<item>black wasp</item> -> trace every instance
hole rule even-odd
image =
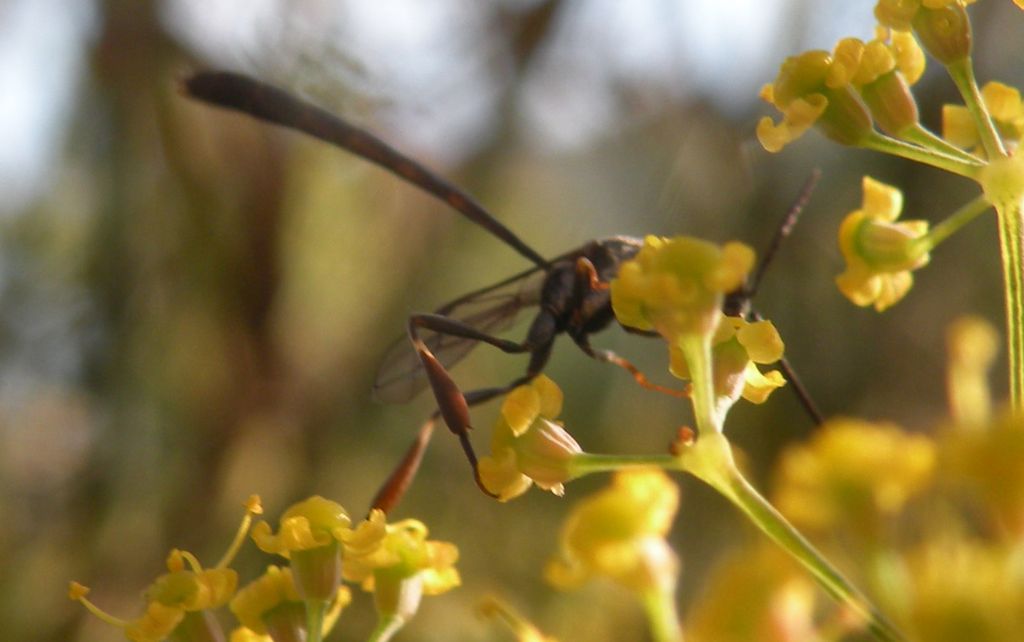
[[[629,361],[610,351],[592,347],[589,336],[607,327],[614,319],[607,285],[617,274],[620,265],[636,255],[643,241],[626,235],[591,241],[582,247],[550,260],[541,256],[462,190],[366,131],[280,89],[242,75],[225,72],[201,72],[184,81],[184,92],[193,98],[301,132],[336,145],[374,163],[440,199],[509,246],[532,263],[533,267],[491,286],[464,295],[430,313],[410,316],[406,329],[414,351],[403,341],[390,350],[378,375],[374,389],[375,398],[388,402],[405,402],[430,384],[439,408],[424,426],[403,462],[375,500],[375,506],[388,510],[394,506],[415,472],[438,414],[460,441],[478,484],[486,494],[477,474],[477,459],[469,438],[471,426],[469,407],[501,395],[537,376],[547,364],[555,338],[566,333],[589,357],[624,368],[644,387],[677,395],[682,393],[650,383]],[[508,384],[462,392],[446,371],[479,343],[489,344],[507,353],[529,353],[527,372]],[[724,312],[756,317],[748,305],[769,258],[792,227],[811,189],[813,178],[789,213],[749,283],[727,297]],[[516,313],[528,308],[538,308],[524,341],[502,339],[495,334],[511,326]],[[820,415],[785,363],[781,366],[812,418],[820,424]],[[627,332],[647,334],[624,326]]]

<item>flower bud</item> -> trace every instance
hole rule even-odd
[[[878,0],[874,10],[874,14],[879,23],[898,31],[907,31],[911,29],[911,23],[920,7],[920,0]]]
[[[902,75],[895,71],[890,71],[871,83],[864,85],[861,89],[861,96],[868,107],[874,120],[884,132],[897,137],[905,130],[914,126],[919,122],[919,114],[915,99]]]
[[[828,106],[820,118],[817,124],[823,134],[837,143],[849,146],[860,146],[873,132],[873,122],[870,114],[852,87],[847,86],[833,90],[827,94]]]
[[[925,50],[944,65],[960,61],[970,56],[972,47],[972,33],[970,21],[965,8],[956,1],[937,9],[920,8],[914,16],[912,23],[913,28]]]

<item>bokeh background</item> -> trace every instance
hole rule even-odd
[[[284,86],[358,122],[465,187],[544,255],[556,255],[593,238],[614,234],[686,234],[763,246],[813,168],[824,171],[817,191],[763,284],[756,306],[782,330],[788,355],[825,413],[892,419],[924,431],[943,417],[944,327],[960,313],[975,313],[1002,324],[994,221],[981,219],[936,251],[909,298],[884,315],[850,306],[831,284],[842,266],[834,238],[839,220],[860,201],[860,176],[866,173],[906,188],[906,217],[938,220],[974,194],[971,184],[903,162],[840,148],[813,134],[774,157],[758,148],[751,132],[765,109],[755,95],[785,56],[809,48],[830,48],[840,36],[872,36],[871,2],[664,0],[248,0],[5,0],[0,6],[0,595],[0,638],[16,640],[117,640],[120,636],[64,597],[69,578],[90,584],[97,603],[128,617],[140,612],[140,590],[161,570],[169,547],[187,548],[212,563],[231,539],[245,496],[259,492],[270,516],[312,492],[332,497],[358,516],[433,406],[427,394],[404,406],[376,406],[369,395],[379,361],[412,311],[423,311],[526,267],[522,259],[474,226],[386,173],[323,145],[182,99],[175,82],[192,69],[238,69]],[[562,595],[545,586],[540,574],[569,505],[606,480],[581,479],[560,499],[535,491],[508,505],[493,503],[475,490],[455,441],[440,431],[398,515],[425,519],[435,537],[458,543],[465,588],[426,602],[402,640],[485,640],[505,635],[472,615],[481,593],[498,592],[550,632],[567,640],[646,639],[641,609],[624,591],[601,585]],[[547,371],[566,391],[565,423],[588,451],[659,453],[688,415],[685,403],[641,390],[621,371],[594,363],[564,341]],[[754,535],[730,507],[692,480],[680,479],[685,496],[673,537],[684,560],[682,608],[701,591],[701,578],[728,547]],[[772,460],[785,445],[814,429],[785,389],[760,408],[737,408],[728,427],[760,485],[768,488]],[[987,0],[973,7],[978,75],[1021,86],[1024,49],[1019,11],[1008,1]],[[466,388],[505,382],[522,371],[526,360],[480,349],[454,372]],[[596,337],[666,384],[664,345],[612,329]],[[932,68],[916,89],[925,122],[936,128],[940,105],[956,97],[940,69]],[[339,639],[361,639],[372,625],[371,601],[361,595],[341,622]],[[237,563],[244,577],[254,577],[269,560],[249,546]],[[478,447],[485,450],[494,404],[475,409]]]

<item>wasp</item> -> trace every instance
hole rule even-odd
[[[380,401],[401,403],[409,400],[429,385],[439,408],[423,426],[416,441],[373,503],[386,512],[395,505],[414,475],[438,416],[460,442],[478,486],[489,495],[477,472],[477,458],[469,437],[471,428],[470,407],[502,395],[537,376],[546,366],[556,339],[565,333],[588,357],[624,368],[643,387],[681,397],[685,392],[651,383],[635,365],[612,351],[593,347],[589,338],[614,322],[608,283],[615,278],[621,265],[638,254],[643,240],[623,235],[595,240],[553,259],[545,259],[464,191],[369,132],[355,126],[329,112],[273,86],[240,74],[225,72],[200,72],[183,81],[184,94],[215,106],[238,111],[263,121],[296,130],[344,149],[375,164],[441,200],[531,262],[532,267],[492,285],[461,296],[430,313],[414,314],[407,319],[407,336],[390,349],[377,376],[373,394]],[[447,371],[481,342],[509,354],[529,354],[525,374],[504,385],[462,392]],[[816,176],[809,181],[784,220],[750,281],[726,297],[722,310],[728,314],[759,318],[749,304],[770,257],[794,224],[813,187]],[[537,310],[524,339],[516,342],[497,335],[511,326],[518,313],[530,309]],[[781,367],[813,421],[821,424],[821,415],[787,363],[782,362]],[[622,326],[627,332],[649,336],[656,334]]]

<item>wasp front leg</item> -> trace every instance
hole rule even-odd
[[[585,354],[599,361],[612,364],[626,370],[640,386],[646,389],[676,397],[687,397],[690,391],[670,388],[651,382],[642,371],[628,360],[609,350],[593,348],[590,344],[588,326],[591,320],[589,316],[591,308],[610,310],[610,302],[607,301],[609,284],[601,280],[593,263],[585,257],[579,257],[575,265],[575,279],[573,331],[570,333],[577,345]],[[601,305],[587,305],[592,297],[603,297]],[[657,334],[637,330],[636,333],[648,336],[657,336]],[[634,330],[626,328],[628,332]]]

